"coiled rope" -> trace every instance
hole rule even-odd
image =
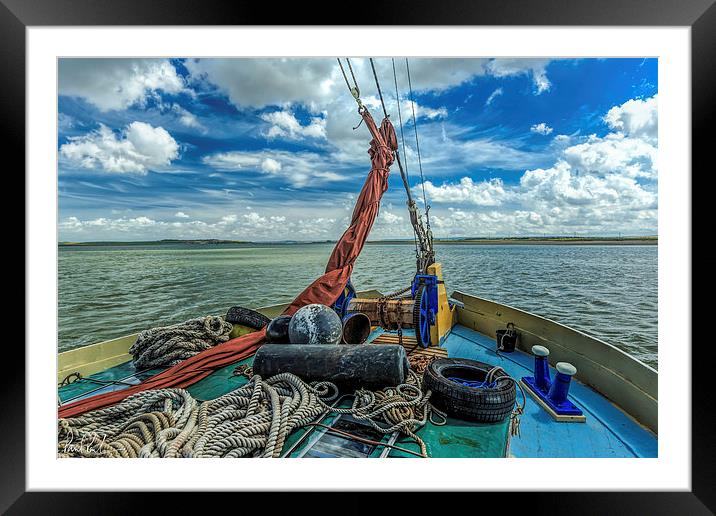
[[[522,397],[522,405],[515,404],[515,406],[510,416],[510,435],[520,437],[520,419],[524,411],[526,404],[526,396],[521,384],[521,383],[506,373],[506,371],[500,366],[494,366],[486,373],[485,384],[489,384],[493,382],[497,384],[501,382],[512,382],[521,393]],[[501,376],[495,376],[499,372],[503,372]]]
[[[309,385],[291,373],[283,373],[265,380],[255,374],[247,384],[216,399],[202,402],[195,399],[184,389],[163,389],[138,392],[115,405],[79,416],[58,421],[58,456],[66,457],[278,457],[288,435],[296,428],[310,424],[325,410],[346,414],[365,421],[376,430],[386,434],[399,431],[416,440],[420,447],[422,456],[427,457],[426,445],[414,432],[427,421],[433,409],[429,403],[430,392],[422,393],[420,377],[411,372],[407,383],[377,392],[357,390],[352,408],[338,409],[329,404],[338,397],[338,388],[330,382],[317,382]]]
[[[140,332],[134,344],[130,348],[128,353],[132,355],[134,364],[137,369],[147,369],[155,367],[172,366],[220,343],[228,341],[233,326],[221,317],[215,316],[209,316],[200,318],[192,319],[182,323],[170,326],[153,328]]]
[[[406,382],[394,388],[388,388],[375,392],[361,389],[355,392],[354,403],[350,409],[331,408],[332,411],[341,414],[349,414],[356,419],[363,420],[376,430],[385,434],[389,434],[398,431],[414,439],[420,447],[422,457],[427,457],[427,449],[425,443],[415,432],[419,427],[424,426],[433,407],[428,403],[432,391],[422,392],[421,378],[411,370]],[[332,391],[331,399],[336,399],[338,392],[336,386],[329,382],[317,382],[313,387],[325,397]],[[377,420],[381,420],[386,426],[379,424]]]

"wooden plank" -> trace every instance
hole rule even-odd
[[[438,358],[448,358],[448,353],[447,349],[438,347],[427,347],[429,348],[416,347],[417,343],[414,336],[403,336],[402,344],[408,354],[412,357],[421,356],[425,356],[437,359]],[[371,342],[373,344],[386,344],[393,345],[400,344],[400,340],[398,336],[394,334],[382,334]]]

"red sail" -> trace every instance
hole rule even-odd
[[[313,303],[332,305],[343,291],[352,272],[354,263],[361,251],[378,213],[380,200],[387,187],[389,168],[393,162],[393,153],[397,148],[397,138],[391,122],[386,117],[378,128],[369,112],[364,109],[361,114],[373,138],[369,150],[372,166],[356,203],[350,225],[335,246],[327,264],[326,272],[307,287],[289,306],[284,313],[291,315],[303,306]],[[139,385],[77,401],[58,408],[58,417],[67,418],[114,404],[139,391],[174,387],[184,388],[206,377],[216,370],[253,355],[264,340],[265,329],[230,340],[200,353],[146,380]]]

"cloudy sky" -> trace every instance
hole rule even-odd
[[[347,226],[354,201],[371,164],[367,152],[370,136],[364,125],[354,130],[360,119],[335,59],[62,59],[59,63],[58,135],[59,240],[70,241],[218,238],[261,241],[336,239]],[[657,61],[653,59],[410,59],[410,69],[415,103],[410,104],[405,59],[396,57],[395,63],[410,181],[417,199],[426,193],[436,237],[531,235],[657,235]],[[411,237],[404,194],[396,165],[372,235],[372,239]],[[364,101],[378,120],[382,114],[368,60],[351,59]],[[388,110],[400,136],[392,60],[375,60]],[[424,179],[420,178],[411,108],[415,108]]]

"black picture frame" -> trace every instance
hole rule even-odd
[[[716,120],[714,106],[714,72],[716,68],[716,7],[713,0],[547,0],[528,2],[521,0],[456,0],[397,2],[390,4],[374,1],[347,4],[286,2],[282,3],[236,1],[224,3],[213,0],[156,0],[149,2],[138,0],[0,0],[0,55],[5,68],[0,95],[0,125],[3,131],[3,145],[8,149],[25,149],[25,30],[28,26],[197,25],[276,25],[291,24],[320,25],[418,25],[687,26],[691,28],[692,114],[692,169],[711,176],[713,167],[709,160],[709,126]],[[688,492],[669,492],[513,493],[505,503],[505,494],[479,494],[479,507],[488,507],[487,496],[513,510],[524,504],[525,510],[555,514],[607,514],[614,511],[624,514],[709,514],[716,511],[716,441],[712,434],[716,404],[707,383],[713,375],[709,371],[710,360],[699,359],[692,362],[692,490]],[[25,492],[25,354],[20,352],[13,366],[3,373],[0,425],[0,510],[14,514],[33,513],[134,513],[140,505],[133,493],[49,493]],[[179,495],[162,496],[163,513],[185,506],[189,494]],[[709,202],[707,188],[693,191],[692,206]],[[353,499],[359,495],[349,495],[342,500],[343,507],[355,506]],[[691,328],[684,332],[690,339],[675,344],[685,347],[690,345]],[[408,510],[417,500],[412,497],[402,502]],[[254,504],[243,499],[237,508],[249,508]],[[216,499],[215,507],[223,506],[224,500]],[[291,495],[294,504],[301,502]]]

